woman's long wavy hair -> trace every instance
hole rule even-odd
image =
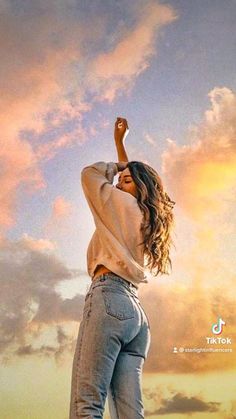
[[[173,209],[175,202],[171,200],[165,191],[160,177],[154,169],[145,163],[138,161],[130,161],[127,166],[129,169],[134,182],[137,188],[137,202],[143,214],[143,221],[141,229],[144,239],[140,245],[144,245],[144,257],[146,261],[145,267],[148,268],[152,275],[157,276],[159,273],[164,274],[169,274],[172,269],[172,265],[169,253],[170,253],[170,247],[174,243],[171,236],[171,231],[174,224],[174,220]]]

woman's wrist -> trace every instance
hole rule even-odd
[[[117,167],[118,171],[119,172],[124,170],[124,168],[125,170],[128,164],[128,160],[127,162],[125,161],[118,161],[120,162],[116,162]]]
[[[122,145],[125,139],[125,135],[124,134],[122,135],[114,135],[114,139],[116,144],[120,144],[121,143]]]

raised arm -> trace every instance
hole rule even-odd
[[[118,117],[115,123],[114,132],[114,138],[117,151],[118,161],[121,162],[128,162],[128,157],[125,148],[125,139],[129,132],[129,129],[128,124],[126,119],[119,117]]]

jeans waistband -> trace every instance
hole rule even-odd
[[[104,273],[97,277],[96,280],[92,281],[95,283],[99,282],[103,282],[107,279],[112,279],[112,281],[118,282],[122,284],[122,285],[136,296],[138,296],[138,289],[132,283],[116,274],[109,272],[105,273]]]

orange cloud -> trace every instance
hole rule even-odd
[[[230,370],[235,363],[235,350],[234,346],[236,331],[234,295],[235,291],[235,242],[233,233],[235,229],[234,204],[236,173],[236,150],[235,146],[236,126],[236,94],[229,89],[216,87],[209,93],[211,108],[206,111],[204,119],[200,125],[189,131],[190,140],[188,145],[179,146],[169,139],[168,149],[163,154],[163,171],[168,182],[168,190],[172,191],[171,196],[176,202],[176,234],[174,238],[176,250],[172,252],[173,271],[170,277],[152,279],[149,288],[142,287],[142,299],[150,320],[152,336],[150,355],[145,366],[149,372],[163,371],[187,373],[216,371],[222,368]],[[225,347],[234,349],[233,353],[183,353],[173,354],[173,347],[202,348],[213,347],[224,347],[224,345],[207,345],[206,337],[212,337],[211,326],[220,315],[226,321],[226,326],[221,336],[232,338],[232,344]]]
[[[215,87],[209,94],[212,105],[210,109],[205,112],[205,118],[199,126],[191,129],[189,133],[190,139],[189,144],[178,146],[173,140],[168,140],[168,148],[163,154],[163,171],[167,179],[170,188],[174,194],[173,199],[177,201],[179,206],[191,217],[195,219],[201,219],[208,215],[216,215],[220,212],[227,210],[232,202],[232,198],[235,193],[236,171],[236,149],[235,145],[236,127],[236,93],[225,87],[221,88]]]
[[[206,372],[232,369],[235,362],[236,317],[234,299],[231,293],[225,290],[225,285],[208,281],[204,286],[201,279],[205,268],[199,263],[198,268],[194,265],[195,272],[192,283],[184,283],[182,279],[178,278],[178,283],[168,282],[168,280],[152,280],[148,288],[143,287],[140,299],[149,319],[151,330],[151,345],[145,368],[145,372],[182,373]],[[220,315],[226,323],[221,337],[228,337],[232,339],[232,345],[215,344],[207,344],[206,337],[212,337],[211,327],[217,320]],[[225,347],[233,349],[233,353],[188,353],[188,352],[173,354],[173,347],[196,348]],[[236,277],[230,279],[233,285]]]

